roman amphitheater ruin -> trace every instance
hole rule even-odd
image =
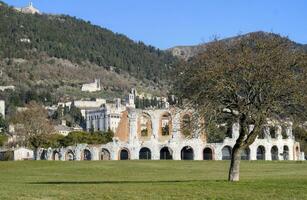
[[[231,152],[239,133],[239,128],[237,123],[232,126],[232,133],[230,137],[226,137],[221,143],[208,143],[206,135],[200,131],[195,131],[191,132],[187,127],[193,121],[191,113],[176,108],[155,110],[157,109],[140,110],[132,107],[128,108],[121,113],[120,120],[112,142],[102,145],[96,145],[78,144],[67,148],[51,149],[40,149],[40,158],[47,160],[139,160],[137,159],[154,160],[230,160]],[[289,121],[282,124],[268,124],[264,130],[262,136],[259,136],[251,146],[243,151],[241,157],[242,160],[300,160],[304,159],[304,154],[300,152],[300,144],[296,142],[292,133],[292,125]]]

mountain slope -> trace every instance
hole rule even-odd
[[[68,99],[91,98],[102,98],[112,99],[116,97],[122,97],[127,94],[130,88],[134,87],[143,92],[159,95],[166,95],[169,87],[169,75],[172,71],[172,65],[178,60],[171,53],[160,50],[140,42],[135,42],[123,35],[114,33],[106,29],[91,24],[82,20],[63,15],[35,15],[19,13],[15,9],[0,1],[0,86],[15,85],[17,90],[0,92],[0,98],[6,100],[9,109],[15,106],[22,106],[32,100],[39,101],[47,105]],[[81,92],[82,84],[91,82],[96,78],[100,78],[103,90],[101,92],[91,93]]]
[[[2,3],[0,7],[0,58],[16,58],[31,59],[41,57],[42,53],[46,54],[51,57],[66,59],[76,63],[81,63],[85,61],[107,68],[112,67],[118,71],[123,70],[136,77],[142,79],[150,79],[157,82],[166,78],[171,66],[175,59],[170,53],[162,51],[151,46],[147,46],[141,42],[135,42],[123,35],[114,33],[106,29],[92,25],[88,22],[71,17],[62,15],[31,15],[18,12]]]
[[[205,44],[202,44],[194,46],[179,46],[168,49],[169,52],[173,54],[172,55],[177,57],[181,59],[187,60],[199,54],[205,50],[208,43],[203,43]],[[252,34],[257,34],[266,37],[281,37],[277,34],[260,31],[257,32],[253,32],[242,35],[237,36],[223,39],[221,41],[225,42],[226,43],[231,44],[231,42],[235,40],[239,40],[243,38],[248,37]],[[287,41],[291,42],[295,47],[305,49],[307,52],[307,45],[304,45],[296,43],[290,40]]]

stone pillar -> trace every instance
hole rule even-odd
[[[173,152],[172,151],[173,160],[181,160],[181,147],[180,146],[182,145],[175,145],[171,147],[171,148]]]
[[[160,151],[159,147],[156,143],[153,145],[153,149],[152,147],[151,152],[152,160],[160,160]]]
[[[153,112],[152,119],[152,134],[155,139],[158,140],[159,134],[160,117],[158,114],[158,116],[154,113]]]
[[[129,138],[128,140],[130,144],[133,144],[134,142],[137,138],[137,116],[135,110],[130,110],[129,115],[128,113],[129,123]]]
[[[271,151],[271,147],[268,145],[263,147],[265,147],[265,160],[272,160]]]
[[[100,154],[99,148],[94,147],[94,149],[93,147],[91,152],[92,154],[92,160],[100,160],[99,156]]]
[[[196,145],[194,146],[197,148],[193,148],[194,150],[194,160],[203,160],[203,149],[201,143],[200,143],[197,141],[195,141]]]
[[[250,160],[257,160],[257,146],[250,146]]]
[[[279,140],[283,139],[282,138],[282,132],[281,134],[282,130],[282,128],[279,124],[277,127],[276,125],[276,138]]]
[[[171,134],[173,135],[173,139],[180,139],[181,130],[180,129],[180,113],[176,113],[174,116],[174,118],[172,118],[172,132]]]

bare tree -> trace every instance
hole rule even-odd
[[[236,123],[240,123],[239,135],[233,148],[231,162],[229,172],[229,181],[239,181],[240,159],[241,151],[254,142],[267,120],[272,118],[277,119],[289,117],[293,120],[306,118],[307,86],[306,82],[307,78],[307,55],[293,43],[287,39],[271,33],[253,33],[248,35],[225,41],[214,41],[205,46],[205,51],[201,54],[197,56],[180,69],[175,84],[175,89],[178,93],[179,97],[186,102],[185,106],[193,107],[205,120],[205,126],[208,127],[213,124],[218,124],[223,122]],[[208,134],[212,134],[211,130],[207,130]]]
[[[22,142],[27,146],[34,148],[34,159],[37,160],[37,152],[38,148],[45,144],[48,135],[54,133],[53,127],[48,119],[47,111],[40,105],[34,102],[29,102],[31,103],[26,106],[25,110],[16,113],[12,120],[15,125],[16,123],[16,132],[19,138],[22,138]]]

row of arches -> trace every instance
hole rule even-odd
[[[194,160],[194,152],[193,148],[189,146],[186,146],[182,148],[181,153],[181,160]],[[160,160],[172,160],[173,158],[173,154],[172,150],[168,147],[162,147],[160,151]],[[152,156],[150,148],[144,147],[140,149],[139,154],[139,159],[142,160],[151,160]],[[203,160],[212,160],[213,158],[213,152],[211,148],[205,148],[203,151]],[[126,149],[122,149],[121,151],[120,149],[119,158],[121,160],[126,160],[130,159],[130,154],[128,150]]]
[[[266,154],[266,150],[264,146],[261,145],[257,147],[256,155],[256,159],[259,160],[264,160],[266,159],[265,154]],[[222,150],[222,160],[230,160],[231,158],[232,148],[229,146],[225,146]],[[279,156],[278,148],[277,146],[273,146],[271,149],[271,160],[279,160]],[[250,150],[251,149],[247,148],[241,151],[241,160],[250,160]],[[289,147],[285,145],[283,148],[283,152],[279,155],[281,155],[283,156],[283,160],[289,160]]]
[[[270,150],[271,156],[271,160],[279,160],[280,156],[282,156],[283,160],[289,160],[289,147],[285,145],[283,148],[283,152],[280,153],[277,146],[273,146]],[[180,156],[181,160],[194,160],[195,154],[193,148],[189,146],[186,146],[181,149]],[[173,160],[173,152],[171,148],[167,147],[160,148],[160,160]],[[152,160],[152,153],[150,149],[146,147],[142,147],[139,152],[139,160]],[[257,147],[256,156],[256,160],[266,160],[266,148],[261,145]],[[118,157],[119,160],[130,160],[131,156],[130,152],[127,148],[123,148],[119,150]],[[231,160],[232,147],[228,146],[224,146],[222,149],[222,160]],[[203,160],[214,160],[214,154],[212,149],[208,147],[203,149]],[[103,148],[100,153],[99,160],[111,160],[111,155],[109,150]],[[93,158],[92,152],[88,149],[84,149],[81,153],[81,160],[92,160]],[[247,148],[241,151],[241,160],[250,160],[250,148]],[[68,150],[65,154],[64,160],[76,160],[75,154],[72,150]],[[61,156],[59,152],[55,150],[52,155],[52,160],[60,160]]]

